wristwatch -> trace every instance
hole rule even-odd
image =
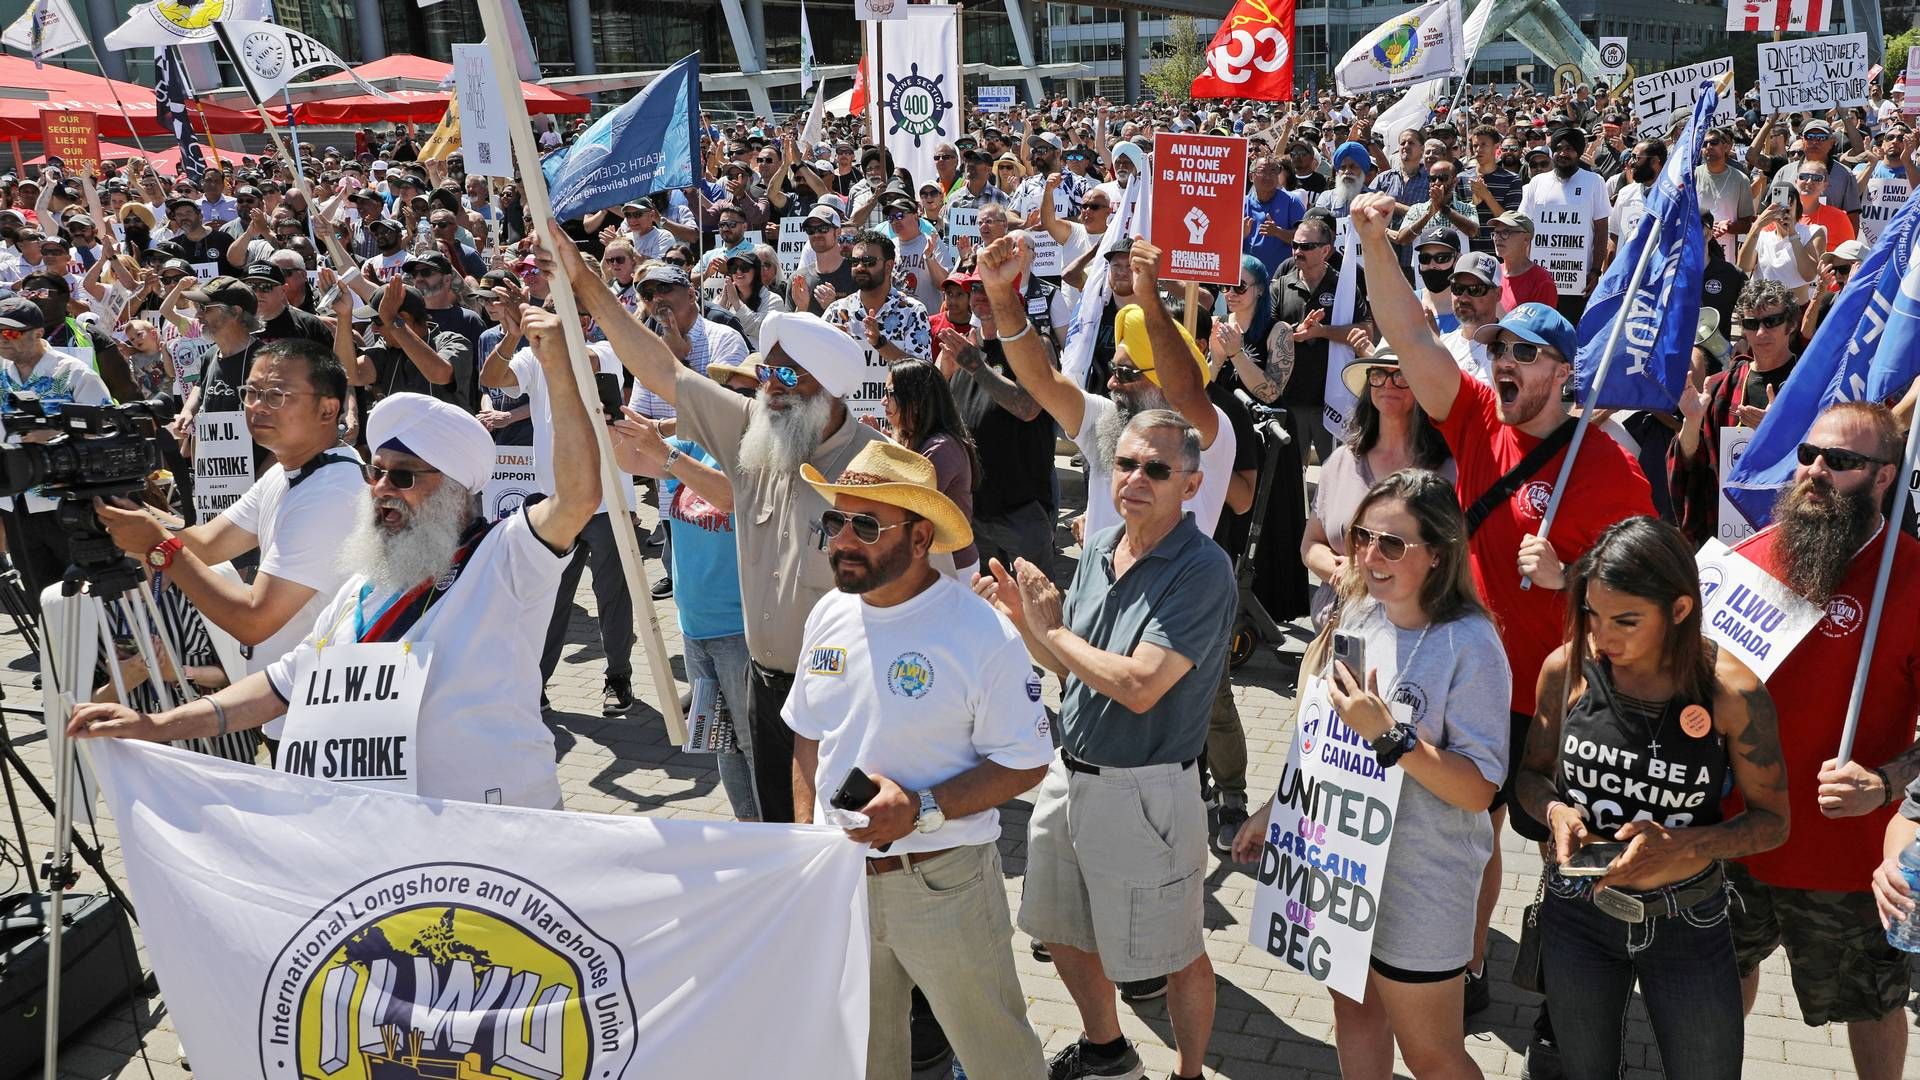
[[[662,472],[670,474],[674,465],[684,456],[682,451],[676,448],[669,447],[662,466]]]
[[[1403,722],[1397,722],[1378,738],[1375,742],[1376,761],[1384,768],[1393,766],[1407,753],[1414,749],[1418,741],[1417,730],[1410,724]]]
[[[915,831],[922,833],[933,833],[945,825],[945,815],[938,805],[931,790],[918,791],[919,811],[915,824]]]
[[[169,569],[177,554],[184,548],[184,543],[178,536],[169,536],[151,548],[146,554],[146,563],[155,570],[164,570]]]

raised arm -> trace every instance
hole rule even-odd
[[[562,552],[571,548],[580,532],[597,511],[603,497],[598,447],[578,384],[559,315],[528,304],[521,309],[521,323],[548,384],[553,460],[567,463],[567,468],[555,470],[555,497],[540,502],[528,511],[529,521],[537,534],[551,547]]]
[[[1372,275],[1368,282],[1373,319],[1400,359],[1401,369],[1420,404],[1434,421],[1443,421],[1449,414],[1460,387],[1459,367],[1434,333],[1404,276],[1395,271]],[[1363,264],[1392,268],[1397,260],[1388,238],[1388,228],[1396,203],[1384,194],[1365,194],[1356,198],[1350,207],[1351,220],[1361,239]]]
[[[1143,315],[1144,324],[1155,356],[1155,368],[1162,392],[1172,407],[1197,428],[1203,447],[1210,447],[1219,433],[1220,416],[1206,394],[1202,363],[1194,360],[1193,346],[1160,295],[1156,273],[1161,250],[1146,240],[1136,240],[1131,248],[1130,259],[1135,285],[1134,295]]]
[[[1028,320],[1018,284],[1032,263],[1033,249],[1025,237],[1003,236],[980,252],[976,266],[991,305],[1002,350],[1018,382],[1068,433],[1078,433],[1084,419],[1085,403],[1081,390],[1053,366],[1048,345]]]
[[[551,230],[559,250],[554,253],[536,245],[534,253],[542,272],[550,275],[564,273],[571,282],[580,308],[592,316],[623,365],[644,387],[671,406],[677,403],[676,377],[682,365],[667,344],[631,314],[602,280],[589,268],[571,239],[558,229]]]

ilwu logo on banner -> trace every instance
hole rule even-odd
[[[907,168],[918,184],[937,176],[933,156],[935,146],[959,136],[960,108],[964,93],[956,46],[959,7],[943,5],[914,5],[907,8],[907,18],[878,23],[882,62],[877,95],[881,110],[882,139],[896,167]]]
[[[159,746],[104,741],[88,745],[120,832],[129,881],[162,992],[199,1076],[291,1080],[370,1080],[381,1077],[591,1080],[661,1076],[775,1076],[834,1080],[862,1074],[866,1055],[868,954],[863,849],[830,827],[732,826],[628,816],[586,815],[424,799],[293,776]]]

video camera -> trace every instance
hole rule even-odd
[[[35,392],[8,392],[0,424],[7,436],[50,431],[61,438],[0,447],[0,498],[12,498],[33,490],[56,501],[57,520],[67,535],[71,560],[63,581],[70,594],[85,582],[94,595],[110,598],[141,584],[140,566],[123,556],[95,515],[93,499],[131,496],[146,489],[148,475],[162,467],[161,429],[178,411],[179,399],[171,394],[119,405],[90,406],[66,403],[51,415]]]

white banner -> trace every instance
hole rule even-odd
[[[1011,84],[990,84],[981,86],[977,90],[979,108],[984,112],[1004,112],[1014,106],[1016,98],[1016,87]]]
[[[74,49],[86,47],[88,43],[84,32],[67,0],[27,0],[26,11],[0,35],[0,44],[39,59],[47,59]],[[34,41],[34,20],[37,14],[40,20],[38,48]]]
[[[1785,658],[1825,615],[1824,609],[1787,590],[1778,580],[1757,565],[1718,541],[1710,539],[1696,555],[1702,595],[1704,632],[1748,666],[1763,681],[1769,679]]]
[[[1730,471],[1742,455],[1755,433],[1755,429],[1731,425],[1719,427],[1719,453],[1718,538],[1723,544],[1731,545],[1752,535],[1757,531],[1727,498],[1725,484]]]
[[[1867,105],[1870,61],[1865,33],[1858,33],[1779,42],[1763,42],[1758,45],[1759,106],[1762,114],[1813,112]]]
[[[1606,36],[1599,39],[1600,76],[1609,83],[1616,81],[1623,75],[1628,65],[1629,45],[1629,38],[1621,36]]]
[[[309,71],[325,68],[340,68],[360,88],[378,97],[390,97],[353,72],[348,64],[323,43],[300,32],[265,21],[227,19],[214,23],[214,29],[235,64],[245,87],[256,103],[268,104],[295,78]]]
[[[1343,375],[1344,367],[1355,355],[1344,340],[1328,342],[1328,362],[1323,388],[1323,425],[1338,441],[1344,437],[1357,397],[1346,385]],[[1360,242],[1348,216],[1338,217],[1335,241],[1342,252],[1342,269],[1336,283],[1333,302],[1322,322],[1324,326],[1340,326],[1352,323],[1356,304],[1356,275],[1348,269],[1360,267]],[[1303,447],[1299,449],[1303,461],[1306,457],[1307,449]]]
[[[249,489],[254,481],[253,442],[242,411],[202,412],[195,417],[194,477],[194,500],[199,522],[204,523],[216,517]]]
[[[1456,78],[1464,74],[1470,57],[1465,46],[1460,0],[1432,0],[1427,4],[1393,17],[1358,40],[1340,60],[1335,73],[1340,93],[1347,94],[1407,86],[1434,78]]]
[[[146,47],[160,49],[182,45],[214,42],[214,22],[239,20],[271,22],[273,15],[272,0],[205,0],[199,3],[183,3],[178,0],[150,0],[131,8],[126,21],[106,34],[103,43],[108,50],[119,51]]]
[[[1870,249],[1886,226],[1911,194],[1911,181],[1904,177],[1870,177],[1864,185],[1858,237]]]
[[[1733,66],[1731,56],[1657,72],[1635,78],[1632,83],[1634,115],[1642,138],[1664,138],[1673,121],[1690,117],[1694,101],[1699,97],[1703,82],[1711,82],[1730,72]],[[1735,94],[1721,94],[1712,119],[1713,124],[1732,124]]]
[[[499,521],[515,513],[541,489],[533,446],[501,445],[495,447],[495,464],[482,493],[482,510],[488,520]]]
[[[885,145],[896,167],[908,168],[917,186],[935,177],[934,147],[960,136],[964,91],[957,50],[959,6],[906,6],[903,0],[894,0],[907,11],[905,19],[893,17],[879,25],[882,67],[868,93],[877,108]]]
[[[908,0],[855,0],[854,7],[857,21],[906,20],[909,4]]]
[[[803,227],[807,219],[796,216],[790,216],[780,219],[776,251],[783,276],[789,277],[798,271],[804,251],[808,248],[808,240]]]
[[[732,824],[548,811],[424,799],[294,776],[165,747],[103,740],[90,745],[124,849],[127,878],[162,993],[198,1076],[288,1080],[388,1076],[534,1077],[597,1080],[661,1076],[767,1076],[833,1080],[863,1076],[867,1054],[868,962],[864,850],[832,827]]]
[[[515,172],[502,87],[492,62],[490,47],[484,44],[453,44],[452,51],[454,86],[458,101],[462,157],[468,174],[512,178]]]
[[[1341,720],[1330,700],[1328,680],[1315,677],[1302,692],[1298,725],[1270,812],[1268,831],[1259,857],[1249,941],[1294,968],[1354,1000],[1364,1001],[1381,878],[1385,871],[1404,770],[1379,766],[1373,748]],[[1394,704],[1396,720],[1411,717],[1411,709],[1403,703]],[[1380,686],[1393,685],[1393,671],[1380,671]]]

